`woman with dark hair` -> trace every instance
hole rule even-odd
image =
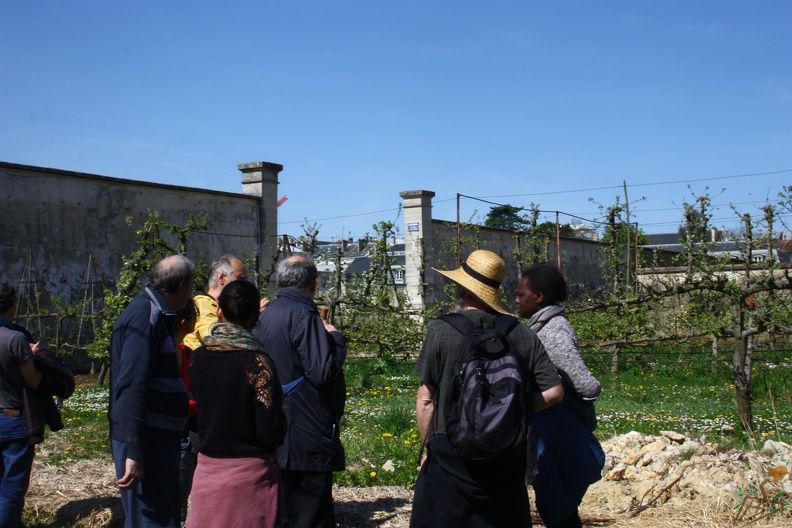
[[[189,376],[192,392],[196,402],[199,427],[199,442],[198,457],[191,494],[191,506],[187,520],[187,527],[230,526],[242,528],[274,527],[278,517],[278,493],[280,474],[274,454],[276,447],[284,440],[286,421],[282,408],[283,393],[271,358],[251,332],[259,317],[259,292],[253,284],[245,280],[236,280],[226,285],[218,298],[218,323],[214,324],[203,345],[194,351]]]
[[[577,509],[589,485],[600,479],[604,461],[604,453],[592,431],[597,427],[594,403],[601,391],[600,383],[590,372],[581,358],[576,333],[565,316],[565,310],[562,304],[567,298],[567,284],[559,270],[550,264],[540,264],[523,271],[517,289],[517,307],[520,317],[529,318],[528,324],[538,335],[563,382],[565,394],[564,400],[559,404],[532,415],[532,430],[528,435],[537,446],[536,469],[527,473],[535,491],[537,509],[547,528],[577,528],[582,526]]]

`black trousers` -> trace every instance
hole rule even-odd
[[[281,469],[280,493],[281,499],[281,528],[335,528],[336,524],[332,494],[332,472],[316,472]]]
[[[527,489],[522,481],[515,481],[514,485],[506,486],[494,493],[485,488],[478,488],[462,482],[447,471],[431,455],[425,462],[417,479],[414,495],[410,524],[410,528],[531,528],[530,504]]]

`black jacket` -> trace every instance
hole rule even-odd
[[[300,379],[295,390],[284,397],[284,409],[288,424],[286,438],[277,451],[278,464],[282,468],[305,471],[338,471],[344,469],[344,453],[340,438],[339,421],[342,415],[346,397],[345,381],[342,366],[346,356],[346,341],[339,332],[327,333],[314,303],[304,292],[294,288],[284,288],[262,313],[254,333],[273,359],[280,382],[285,385]]]
[[[39,387],[33,391],[26,387],[23,391],[23,405],[29,439],[31,443],[36,444],[44,440],[45,423],[54,432],[63,429],[64,425],[61,418],[61,414],[54,399],[55,397],[64,398],[70,397],[75,390],[74,377],[72,373],[60,364],[56,356],[48,350],[40,349],[33,359],[35,367],[41,372],[42,378]]]

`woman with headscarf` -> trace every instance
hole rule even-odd
[[[236,280],[226,285],[218,299],[218,321],[211,329],[211,335],[206,337],[203,345],[194,351],[189,376],[193,395],[196,402],[199,427],[199,449],[191,496],[191,506],[187,520],[187,527],[231,526],[243,528],[274,527],[278,517],[278,493],[280,474],[274,454],[277,445],[282,442],[285,434],[286,420],[282,409],[283,395],[272,360],[260,342],[251,332],[259,316],[259,292],[253,284],[245,280]]]

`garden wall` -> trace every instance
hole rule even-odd
[[[237,167],[242,173],[242,193],[238,194],[204,189],[151,183],[61,170],[0,162],[1,203],[4,215],[3,227],[0,231],[0,279],[27,291],[33,290],[58,297],[68,305],[82,297],[86,287],[95,287],[97,297],[104,287],[115,284],[122,264],[122,257],[137,249],[135,230],[127,225],[126,218],[130,216],[135,228],[141,227],[151,212],[158,211],[163,222],[183,225],[192,213],[208,213],[207,231],[191,234],[187,254],[196,261],[210,262],[219,255],[228,252],[241,257],[260,258],[262,263],[268,263],[277,247],[277,185],[281,165],[263,162],[242,164]]]
[[[455,257],[457,234],[456,222],[431,218],[433,191],[418,190],[399,193],[404,200],[405,242],[405,290],[409,296],[413,307],[419,310],[427,306],[450,301],[443,288],[449,281],[430,268],[451,269],[458,267]],[[574,238],[562,238],[558,248],[554,240],[548,242],[547,251],[550,262],[557,263],[560,248],[561,269],[569,284],[573,295],[595,290],[604,286],[600,265],[606,245],[600,242]],[[503,285],[507,306],[513,309],[516,288],[520,273],[515,253],[520,251],[515,233],[510,230],[475,226],[475,233],[467,226],[462,226],[460,251],[463,257],[477,248],[491,250],[501,256],[507,264],[507,275]]]

